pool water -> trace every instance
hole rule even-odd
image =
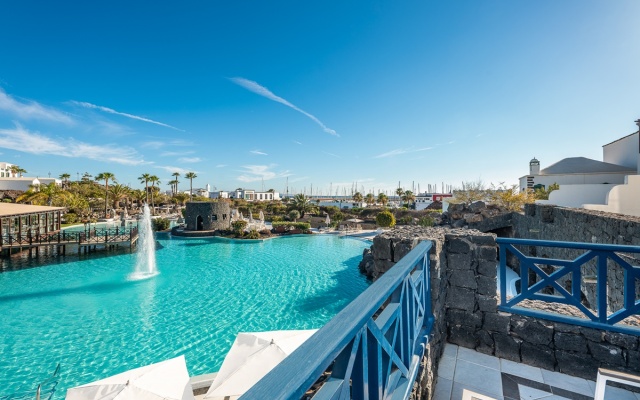
[[[126,278],[134,270],[135,254],[123,254],[101,258],[80,259],[67,256],[66,261],[40,267],[0,273],[0,355],[0,395],[30,389],[53,372],[57,363],[61,364],[61,378],[55,398],[63,399],[67,388],[93,381],[134,368],[184,354],[191,376],[217,371],[236,334],[241,331],[320,328],[369,285],[356,266],[367,243],[359,240],[325,235],[304,235],[259,242],[234,242],[211,238],[190,239],[158,237],[157,266],[160,274],[147,280],[131,281]]]

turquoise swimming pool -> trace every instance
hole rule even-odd
[[[50,375],[57,363],[61,364],[61,378],[55,398],[64,398],[67,388],[99,379],[133,368],[184,354],[191,376],[217,371],[238,331],[319,328],[366,288],[369,284],[356,268],[363,250],[369,244],[359,240],[326,235],[305,235],[275,239],[258,243],[234,242],[211,238],[194,239],[158,238],[157,263],[159,275],[146,280],[131,281],[126,278],[134,270],[135,254],[123,254],[110,257],[80,260],[67,256],[67,261],[39,267],[0,273],[0,314],[3,318],[0,333],[0,395],[28,388]]]

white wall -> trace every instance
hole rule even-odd
[[[577,174],[555,175],[540,175],[534,176],[534,185],[541,184],[547,188],[552,184],[557,183],[561,185],[598,184],[602,184],[606,183],[611,184],[623,184],[627,173]],[[520,179],[520,191],[527,187],[526,176]]]
[[[0,178],[0,190],[12,190],[27,191],[33,183],[36,178]],[[41,185],[47,185],[53,182],[61,186],[61,180],[54,178],[37,178]]]
[[[613,184],[587,184],[583,185],[561,185],[559,190],[556,190],[550,193],[549,200],[539,200],[535,203],[546,204],[552,204],[565,207],[582,208],[584,204],[606,204],[607,196],[610,190],[618,185]]]
[[[640,175],[631,175],[627,177],[627,184],[623,185],[618,185],[611,189],[608,196],[606,205],[592,204],[585,204],[584,208],[589,209],[635,216],[640,216]]]
[[[609,163],[625,166],[634,169],[638,168],[638,147],[639,149],[638,140],[638,133],[625,137],[617,141],[604,146],[603,147],[603,161]]]

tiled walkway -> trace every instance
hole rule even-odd
[[[455,345],[447,344],[440,362],[434,400],[532,400],[536,399],[547,400],[589,400],[593,399],[595,388],[595,382],[494,357]],[[640,400],[640,395],[614,387],[606,387],[605,400]]]

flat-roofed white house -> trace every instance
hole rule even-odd
[[[211,192],[209,197],[214,198],[222,198],[239,199],[243,199],[249,201],[267,201],[280,200],[280,193],[273,191],[258,191],[251,189],[247,189],[239,188],[233,191],[223,191]]]
[[[0,190],[10,190],[25,191],[29,190],[31,186],[47,185],[51,183],[55,183],[56,185],[61,186],[63,182],[59,179],[55,178],[44,178],[22,177],[0,178]]]
[[[640,120],[638,120],[639,131],[623,137],[603,146],[603,162],[582,157],[566,158],[541,170],[539,161],[534,158],[530,163],[530,174],[520,178],[520,190],[535,189],[539,185],[546,188],[556,182],[561,188],[552,192],[547,200],[541,200],[537,202],[569,207],[583,208],[631,215],[640,216]]]
[[[18,175],[13,173],[10,169],[15,165],[5,162],[0,162],[0,178],[15,177],[19,176]]]

